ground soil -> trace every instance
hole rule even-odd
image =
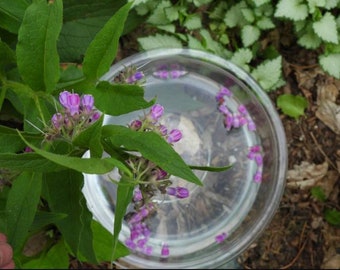
[[[340,82],[321,70],[318,64],[316,51],[309,51],[290,43],[281,45],[281,53],[283,57],[284,77],[286,84],[275,91],[268,93],[275,105],[279,95],[284,94],[300,95],[306,98],[308,102],[308,107],[303,115],[297,119],[287,116],[278,107],[277,109],[285,130],[288,152],[288,161],[287,184],[279,207],[271,222],[262,235],[246,250],[239,256],[238,261],[241,268],[246,269],[340,269],[340,228],[329,224],[325,219],[325,210],[330,209],[340,211],[339,194],[340,184]],[[130,35],[123,38],[117,60],[138,52],[135,36]],[[82,268],[105,269],[109,268],[109,264],[105,263],[98,265],[84,265],[73,259],[69,268]],[[325,191],[326,199],[322,202],[311,195],[311,189],[319,185]]]

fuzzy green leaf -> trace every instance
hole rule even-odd
[[[173,6],[168,6],[170,7],[165,7],[164,10],[165,14],[167,18],[170,22],[173,22],[179,19],[179,9],[177,7]]]
[[[316,35],[314,31],[310,25],[306,27],[303,32],[302,35],[299,36],[298,40],[298,44],[308,49],[315,49],[319,47],[321,45],[322,41],[318,35]]]
[[[104,26],[97,34],[90,44],[86,51],[83,63],[83,71],[87,79],[96,81],[98,79],[107,72],[115,59],[118,47],[119,39],[123,31],[125,22],[128,15],[130,9],[131,3],[128,3],[118,10],[109,20]]]
[[[224,18],[224,22],[225,22],[227,26],[231,28],[237,26],[245,25],[247,22],[244,18],[242,13],[242,9],[247,7],[247,3],[246,5],[245,1],[241,1],[230,8],[226,13]]]
[[[241,31],[241,37],[244,47],[248,47],[254,43],[259,39],[261,33],[258,27],[251,25],[247,25],[243,27]]]
[[[335,18],[330,12],[326,12],[322,18],[318,21],[313,23],[313,28],[316,34],[323,40],[327,42],[331,42],[337,44],[338,44],[338,33]]]
[[[191,15],[187,17],[184,23],[184,26],[190,30],[192,30],[197,29],[202,27],[201,18],[199,15]]]
[[[23,18],[24,16],[25,11],[29,5],[29,1],[24,0],[20,0],[6,1],[2,0],[1,2],[0,0],[0,27],[12,33],[17,34]]]
[[[262,30],[266,30],[275,28],[275,24],[273,22],[271,18],[265,17],[263,18],[262,18],[256,22],[256,26],[260,29]]]
[[[272,88],[280,79],[282,75],[282,58],[283,57],[279,56],[278,57],[272,60],[268,60],[264,62],[255,68],[251,73],[251,74],[254,78],[264,89],[264,90],[268,91],[272,90]]]
[[[7,232],[6,232],[9,242],[14,249],[15,253],[20,251],[25,241],[35,215],[40,198],[42,183],[42,174],[34,172],[24,172],[16,178],[8,195],[6,207],[6,212],[8,213],[7,220]]]
[[[242,11],[241,12],[243,16],[248,23],[253,23],[255,20],[255,18],[253,10],[249,8],[244,8],[240,10]]]
[[[308,3],[309,13],[312,14],[320,7],[324,7],[326,3],[326,0],[307,0]]]
[[[116,116],[128,113],[133,111],[147,108],[153,105],[155,100],[147,101],[144,98],[144,89],[137,85],[116,84],[112,84],[106,81],[101,81],[94,90],[88,91],[94,96],[96,103],[96,107],[104,113]]]
[[[277,101],[277,105],[283,112],[285,114],[296,119],[297,119],[304,114],[304,110],[308,107],[308,102],[305,98],[301,96],[297,96],[290,94],[283,94],[278,97]]]
[[[159,135],[153,132],[137,132],[123,126],[107,125],[109,126],[103,126],[103,139],[108,138],[112,143],[114,145],[118,147],[124,146],[128,150],[141,152],[142,156],[158,165],[170,174],[177,176],[195,184],[202,185],[201,182],[175,150]],[[155,151],[155,149],[161,149],[161,151]]]
[[[323,69],[332,76],[333,76],[338,79],[340,79],[340,64],[339,66],[340,60],[340,53],[333,53],[335,54],[324,55],[320,55],[319,58],[319,62]]]
[[[249,71],[249,67],[248,65],[252,59],[253,58],[253,54],[251,50],[247,48],[242,48],[235,52],[230,60],[235,64],[241,67],[247,71]]]
[[[147,22],[151,24],[157,25],[162,24],[168,24],[171,22],[168,18],[166,13],[165,10],[166,9],[172,6],[171,2],[168,0],[164,0],[166,1],[159,1],[157,6],[156,9],[154,9],[149,17],[148,16]]]
[[[182,48],[182,44],[180,40],[177,38],[173,36],[169,35],[155,34],[156,35],[146,37],[138,38],[138,42],[143,50],[149,50],[159,48]]]
[[[18,35],[18,43],[16,48],[18,69],[24,81],[34,90],[52,92],[54,89],[60,73],[59,66],[59,56],[57,50],[57,41],[62,25],[62,14],[63,4],[62,0],[58,0],[48,3],[43,0],[35,1],[27,8],[24,16],[23,21],[20,27]]]
[[[302,0],[279,0],[281,1],[277,4],[276,9],[274,16],[277,17],[282,17],[290,19],[294,21],[303,20],[307,18],[308,14],[308,5],[304,4]]]

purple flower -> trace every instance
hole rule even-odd
[[[165,178],[167,176],[167,172],[159,168],[158,170],[157,168],[157,176],[156,180],[160,180]]]
[[[167,134],[167,130],[168,131],[166,126],[161,124],[159,127],[159,131],[162,136],[165,136]]]
[[[180,130],[176,129],[174,129],[170,131],[168,136],[167,141],[169,143],[173,143],[177,142],[182,138],[182,134]]]
[[[137,188],[134,190],[133,199],[135,201],[139,201],[143,199],[142,193],[139,188]]]
[[[144,76],[143,72],[139,71],[137,72],[131,76],[126,79],[125,81],[128,83],[133,83],[142,79]]]
[[[97,111],[93,113],[90,119],[91,119],[91,122],[93,122],[99,119],[101,115],[101,113]]]
[[[251,152],[255,153],[260,151],[261,149],[261,147],[259,145],[255,145],[250,147],[250,152]]]
[[[60,93],[59,98],[60,103],[68,110],[69,110],[71,116],[73,116],[78,113],[79,113],[80,99],[79,95],[76,93],[71,93],[67,91],[64,91]]]
[[[53,125],[56,129],[59,129],[63,123],[64,119],[63,120],[63,115],[60,113],[56,113],[52,116],[51,121]]]
[[[187,198],[189,195],[189,190],[187,188],[181,187],[168,187],[167,190],[167,194],[172,196],[176,196],[178,198]]]
[[[224,232],[220,234],[215,237],[216,242],[219,243],[223,242],[227,237],[227,234]]]
[[[262,181],[262,169],[263,169],[261,165],[260,168],[259,166],[253,178],[253,180],[257,183],[263,182]]]
[[[170,252],[168,244],[163,244],[161,250],[161,256],[164,257],[168,257],[170,253]]]
[[[261,154],[259,153],[258,152],[255,156],[255,161],[258,166],[262,166],[263,164],[263,158]]]
[[[152,119],[157,121],[161,116],[162,118],[162,116],[164,112],[164,108],[163,106],[159,104],[154,104],[156,105],[153,105],[150,111],[150,112]]]
[[[81,97],[81,102],[83,109],[85,109],[86,112],[90,112],[93,108],[94,103],[94,99],[92,95],[86,94]]]
[[[134,120],[129,124],[131,125],[129,125],[132,130],[136,130],[136,131],[140,129],[142,125],[142,121],[138,120]]]
[[[221,102],[224,98],[225,96],[230,97],[232,96],[232,92],[227,88],[225,87],[223,85],[219,91],[216,96],[216,100],[217,102]]]
[[[240,106],[239,104],[238,110],[240,113],[244,115],[248,114],[248,112],[246,108],[242,103]]]
[[[169,72],[166,70],[157,70],[159,71],[155,71],[153,74],[155,78],[156,77],[162,79],[168,79],[169,75]]]

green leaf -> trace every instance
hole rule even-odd
[[[256,22],[256,26],[260,29],[262,30],[266,30],[275,28],[275,24],[273,22],[271,18],[265,17],[263,18],[262,18]]]
[[[81,82],[85,80],[85,77],[83,73],[81,68],[75,64],[68,64],[65,68],[61,70],[61,73],[60,78],[57,84],[57,89],[64,89],[69,87],[72,89],[70,86],[71,86],[77,83]]]
[[[45,226],[51,224],[53,224],[67,217],[67,214],[63,213],[57,213],[42,211],[37,211],[33,222],[30,229],[32,231],[36,231],[43,228]]]
[[[167,18],[170,22],[173,22],[179,19],[179,8],[174,6],[170,6],[165,8],[164,7],[164,11]]]
[[[282,75],[282,58],[283,57],[279,56],[274,59],[265,61],[254,69],[251,73],[251,74],[254,78],[266,91],[270,91],[280,79]]]
[[[99,263],[102,262],[113,261],[121,257],[129,255],[130,253],[129,249],[124,245],[120,242],[118,242],[114,254],[113,253],[113,237],[112,232],[110,232],[99,223],[97,221],[93,220],[92,219],[93,242],[94,249],[97,259]]]
[[[12,33],[17,34],[23,18],[25,10],[26,10],[30,3],[30,1],[24,0],[14,0],[10,1],[2,0],[0,2],[0,27]]]
[[[0,126],[0,142],[1,148],[0,152],[3,153],[8,153],[10,152],[15,153],[21,151],[23,151],[26,145],[25,144],[20,138],[18,135],[17,130],[4,126]],[[35,134],[23,133],[26,137],[30,139],[30,141],[33,141],[37,143],[41,142],[42,138],[43,137]]]
[[[158,4],[156,8],[152,10],[152,12],[150,16],[148,17],[147,22],[151,24],[157,25],[162,24],[168,24],[171,22],[168,18],[166,13],[166,9],[172,6],[171,2],[168,0],[158,1]]]
[[[305,98],[301,96],[297,96],[290,94],[283,94],[278,97],[277,101],[277,105],[283,112],[285,114],[296,119],[297,119],[301,116],[304,115],[304,111],[308,106],[308,102]]]
[[[324,215],[327,222],[332,225],[336,226],[340,226],[340,211],[338,211],[335,209],[326,209]]]
[[[29,230],[34,219],[38,204],[40,200],[40,196],[42,184],[42,174],[33,172],[24,172],[16,178],[8,195],[6,210],[8,214],[7,219],[7,230],[6,234],[9,242],[12,246],[15,253],[20,251],[28,235]]]
[[[17,59],[19,71],[24,81],[34,90],[45,91],[52,92],[59,77],[59,58],[56,44],[62,25],[62,12],[63,4],[62,0],[57,0],[48,3],[43,0],[35,1],[27,8],[24,16],[23,21],[20,27],[18,35],[17,54]]]
[[[184,25],[187,29],[191,30],[198,29],[202,27],[201,18],[198,14],[196,14],[188,16],[184,22]]]
[[[339,66],[340,60],[340,53],[332,53],[334,54],[324,55],[320,55],[319,58],[319,62],[323,69],[332,76],[333,76],[338,79],[340,79],[340,64]]]
[[[83,183],[83,176],[81,173],[70,170],[65,170],[57,174],[53,173],[47,174],[44,175],[44,195],[52,212],[68,214],[66,218],[59,220],[56,224],[66,242],[70,247],[72,251],[78,258],[84,256],[86,260],[93,263],[97,263],[96,257],[93,249],[92,240],[92,228],[91,230],[92,215],[88,209],[86,204],[86,200],[83,195],[82,191]]]
[[[159,48],[182,48],[182,44],[180,40],[177,38],[173,36],[169,35],[159,34],[157,33],[156,35],[138,38],[136,39],[143,50],[149,50]]]
[[[39,258],[30,260],[22,265],[22,269],[68,269],[69,265],[69,255],[67,251],[67,248],[63,240],[60,240],[50,248],[46,253],[44,252]]]
[[[322,202],[326,201],[326,199],[327,199],[324,191],[320,186],[316,186],[311,188],[311,195],[318,200]]]
[[[81,63],[85,54],[86,50],[96,34],[100,31],[110,18],[114,14],[126,3],[126,0],[103,0],[99,1],[87,0],[68,0],[64,2],[64,8],[63,25],[58,42],[58,51],[62,62],[72,62]]]
[[[103,139],[107,138],[117,147],[123,146],[128,150],[141,152],[142,156],[158,165],[170,174],[177,176],[198,185],[202,185],[201,181],[197,177],[176,151],[159,135],[153,132],[137,132],[123,126],[107,125],[109,126],[103,126]],[[157,151],[154,149],[160,149]]]
[[[323,40],[327,42],[331,42],[337,44],[338,44],[338,33],[335,18],[330,12],[326,12],[322,18],[318,21],[313,23],[313,28],[316,34]]]
[[[236,26],[241,26],[247,24],[247,22],[244,18],[242,13],[242,9],[247,7],[247,5],[245,1],[240,1],[240,2],[232,6],[226,13],[224,19],[224,21],[228,27],[232,28]]]
[[[134,187],[133,185],[124,185],[125,181],[126,182],[130,183],[130,179],[126,178],[127,177],[123,174],[119,182],[123,184],[118,185],[116,193],[117,200],[116,201],[115,216],[114,220],[113,241],[113,257],[111,261],[113,261],[114,257],[116,257],[116,251],[118,247],[118,240],[119,234],[121,230],[123,220],[126,213],[127,208],[131,201],[132,200]]]
[[[112,171],[115,166],[122,170],[127,174],[131,174],[131,173],[128,167],[120,161],[113,158],[82,158],[56,154],[42,150],[36,147],[31,144],[19,133],[19,135],[26,144],[33,149],[36,153],[49,160],[55,163],[65,167],[81,172],[91,174],[103,174]]]
[[[58,171],[66,168],[65,167],[57,164],[35,153],[14,154],[12,153],[5,153],[0,155],[0,159],[1,167],[10,169],[18,171],[39,172],[47,172]]]
[[[322,41],[319,36],[315,33],[311,25],[308,25],[308,26],[304,28],[302,33],[298,38],[298,44],[308,49],[316,49],[320,46]]]
[[[200,170],[208,171],[213,172],[220,172],[225,171],[233,167],[232,166],[232,165],[225,166],[219,167],[203,166],[199,166],[189,165],[189,166],[191,169]]]
[[[128,113],[137,110],[148,108],[154,104],[155,100],[147,101],[144,98],[144,89],[138,85],[116,84],[112,84],[106,81],[102,81],[92,90],[88,92],[93,95],[95,100],[97,109],[106,114],[115,115],[115,116]]]
[[[90,44],[86,51],[83,63],[83,71],[87,79],[96,81],[98,79],[107,72],[115,59],[118,47],[119,39],[123,31],[126,18],[127,18],[131,3],[128,3],[118,10],[109,20],[104,26],[97,34],[94,39]]]
[[[277,17],[284,17],[290,19],[294,21],[304,20],[307,18],[308,14],[308,7],[306,4],[302,3],[304,1],[300,0],[280,0],[276,7],[276,10],[274,16]]]
[[[248,47],[254,43],[259,39],[261,33],[258,27],[251,25],[247,25],[242,28],[241,33],[242,42],[244,46],[244,47]]]
[[[15,52],[5,43],[0,40],[0,75],[4,75],[6,70],[10,67],[15,65],[16,61],[16,59]],[[2,101],[0,104],[0,109],[1,107]]]
[[[249,71],[249,67],[248,65],[252,59],[253,58],[253,54],[249,48],[241,48],[235,52],[230,60],[235,64],[239,66],[247,71]]]
[[[97,158],[102,157],[103,153],[103,147],[101,143],[101,129],[103,122],[103,114],[100,118],[89,127],[73,139],[73,145],[81,147],[85,149],[90,148],[91,157],[95,157]]]

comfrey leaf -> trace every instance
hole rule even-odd
[[[278,97],[277,101],[277,105],[283,112],[285,114],[296,119],[297,119],[304,114],[304,110],[308,107],[308,103],[306,99],[305,98],[301,96],[297,96],[290,94],[283,94]]]
[[[279,0],[281,1],[277,4],[277,8],[276,11],[274,15],[276,17],[284,17],[290,19],[294,21],[303,20],[307,18],[308,14],[308,5],[304,4],[302,0]]]
[[[130,9],[131,3],[128,3],[121,8],[115,13],[98,33],[87,49],[83,63],[83,70],[86,77],[90,80],[97,80],[108,71],[112,63],[115,58],[117,52],[119,39],[122,33],[124,28],[124,24],[127,17]]]
[[[27,9],[24,16],[23,21],[20,27],[18,35],[18,43],[16,48],[18,69],[24,81],[34,90],[52,92],[59,78],[59,56],[57,50],[57,41],[62,25],[62,15],[63,3],[61,0],[57,0],[49,3],[39,0],[41,1],[34,1]]]
[[[313,23],[313,28],[317,35],[322,39],[327,42],[331,42],[337,44],[338,44],[338,33],[335,18],[330,12],[328,12],[324,14],[324,16],[318,21]]]

